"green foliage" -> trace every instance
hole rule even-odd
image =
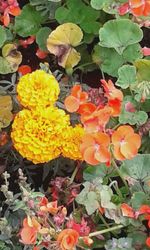
[[[117,19],[115,20],[111,20],[105,23],[103,27],[104,28],[101,28],[99,32],[100,44],[102,47],[113,48],[117,51],[119,55],[122,55],[124,50],[130,45],[135,44],[141,41],[143,36],[142,30],[140,29],[139,25],[138,25],[127,19]]]
[[[54,19],[55,16],[55,12],[56,10],[60,5],[61,0],[41,0],[43,1],[39,0],[30,0],[30,5],[35,7],[38,12],[40,12],[41,16],[44,16],[42,17],[46,16],[50,19]]]
[[[110,2],[112,0],[91,0],[91,5],[94,9],[99,10],[103,8],[105,4]]]
[[[114,209],[117,207],[111,202],[111,198],[113,194],[112,190],[106,185],[102,185],[101,182],[100,178],[93,180],[93,182],[86,182],[83,184],[84,188],[77,197],[76,200],[78,203],[84,205],[87,211],[88,215],[92,215],[101,205],[103,208]],[[92,207],[91,205],[92,203]]]
[[[148,205],[150,204],[150,200],[147,194],[146,194],[141,191],[142,192],[135,192],[132,197],[131,200],[132,207],[136,210],[138,210],[141,206],[141,205],[145,204],[145,205],[147,204]]]
[[[100,23],[96,20],[99,18],[99,11],[97,11],[92,8],[91,7],[84,4],[83,1],[79,0],[66,0],[66,7],[62,6],[56,10],[55,18],[60,24],[68,22],[70,22],[78,24],[85,33],[97,35],[100,27]]]
[[[139,44],[135,44],[129,46],[124,50],[122,55],[120,55],[117,53],[115,49],[100,47],[102,46],[96,45],[94,48],[93,57],[93,61],[97,64],[98,64],[102,71],[112,76],[118,77],[118,70],[123,64],[128,63],[126,62],[132,63],[139,58],[141,58],[141,48]]]
[[[133,246],[132,243],[132,238],[121,238],[117,239],[113,238],[112,240],[107,241],[107,245],[106,243],[105,248],[107,250],[121,250],[126,249],[130,250],[134,250],[136,249],[131,246]]]
[[[7,35],[5,30],[0,24],[0,48],[3,46],[5,41],[6,41],[7,37]]]
[[[46,17],[41,16],[40,12],[39,12],[32,6],[28,4],[24,6],[22,10],[21,15],[17,16],[15,19],[15,29],[18,35],[25,37],[29,36],[34,35],[38,32],[40,28],[42,23],[48,18]]]
[[[136,110],[136,104],[138,107],[138,103],[130,96],[125,96],[123,101],[121,114],[119,116],[119,121],[121,124],[125,124],[127,123],[131,125],[135,125],[136,124],[141,125],[145,123],[147,121],[148,117],[147,113],[144,111],[140,111]],[[131,112],[130,113],[127,109],[126,111],[126,105],[129,103],[135,107],[135,111]]]
[[[122,164],[120,170],[124,177],[129,177],[133,179],[133,185],[137,186],[138,190],[139,191],[143,191],[143,188],[146,192],[146,190],[150,190],[150,188],[148,184],[150,180],[150,173],[149,169],[150,163],[150,154],[139,154],[131,160],[125,160]]]
[[[136,83],[137,80],[136,75],[136,68],[133,66],[127,65],[123,65],[123,66],[119,68],[118,72],[118,76],[119,76],[117,81],[116,84],[116,85],[122,87],[120,88],[125,89],[127,88],[131,85]]]
[[[44,28],[40,28],[36,35],[36,41],[40,49],[44,51],[47,51],[47,45],[46,47],[47,42],[47,39],[51,31],[51,29],[47,27],[42,27]]]

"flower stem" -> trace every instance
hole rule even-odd
[[[115,160],[112,160],[112,164],[114,168],[115,169],[122,180],[126,188],[129,192],[130,194],[130,190],[126,181],[123,176],[116,163]]]
[[[68,186],[72,184],[79,169],[79,166],[77,165],[74,170],[68,184]]]
[[[93,237],[96,236],[110,232],[112,232],[116,230],[120,229],[124,227],[123,225],[118,225],[116,226],[102,230],[94,232],[89,234],[89,237]]]

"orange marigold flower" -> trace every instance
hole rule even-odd
[[[57,241],[59,244],[61,249],[64,250],[73,250],[77,243],[78,242],[79,234],[78,232],[72,229],[64,229],[58,236]]]
[[[84,129],[81,125],[77,125],[74,127],[69,126],[67,129],[68,130],[64,132],[62,136],[62,155],[65,157],[75,160],[81,160],[83,159],[82,156],[80,149],[80,145],[82,141],[83,135],[85,134]]]
[[[100,163],[108,163],[110,162],[110,158],[111,156],[108,148],[110,144],[110,139],[108,135],[102,132],[97,132],[99,133],[87,134],[85,135],[82,140],[81,148],[81,152],[83,156],[83,159],[88,163],[92,165],[96,165]]]
[[[121,205],[121,209],[123,216],[125,216],[131,218],[135,218],[135,213],[132,207],[131,208],[128,204],[124,203],[122,204]]]
[[[79,108],[81,104],[85,103],[88,99],[88,94],[86,92],[82,91],[82,89],[80,85],[76,85],[72,88],[71,93],[67,98],[66,98],[64,103],[66,108],[68,112],[72,113],[78,111]]]
[[[21,77],[17,86],[18,98],[18,99],[23,106],[32,109],[37,107],[38,106],[45,108],[45,107],[53,105],[56,101],[58,97],[60,90],[58,82],[52,74],[51,75],[42,70],[36,70],[36,71],[25,75]]]
[[[55,107],[49,107],[44,109],[28,110],[25,109],[19,112],[16,116],[13,123],[11,136],[14,146],[22,156],[26,158],[36,164],[39,163],[43,163],[49,161],[58,157],[61,153],[61,149],[62,137],[63,133],[67,133],[67,128],[70,124],[69,117],[64,111]]]
[[[117,160],[120,160],[131,159],[137,155],[135,154],[137,154],[141,144],[141,138],[139,134],[134,133],[134,131],[132,127],[127,125],[122,125],[124,126],[120,126],[112,135],[112,143],[114,147],[114,155]]]

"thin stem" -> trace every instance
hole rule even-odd
[[[105,226],[109,229],[110,229],[110,227],[108,223],[106,221],[102,214],[100,213],[99,215],[101,220]],[[113,233],[115,237],[116,237],[116,234]]]
[[[109,186],[109,187],[113,186],[116,192],[121,199],[123,198],[123,196],[118,186],[118,184],[116,180],[112,181],[110,177],[109,179],[111,182]]]
[[[90,65],[95,64],[94,62],[90,62],[88,63],[82,64],[74,68],[74,71],[83,67]]]
[[[126,181],[123,176],[116,163],[115,160],[112,160],[112,164],[114,168],[115,169],[122,180],[126,188],[129,192],[130,194],[130,190]]]
[[[96,236],[110,232],[112,232],[116,230],[120,229],[124,227],[123,225],[116,225],[118,226],[111,227],[111,228],[98,231],[94,232],[89,234],[89,237],[93,237]]]
[[[68,184],[68,186],[72,184],[74,180],[79,168],[78,165],[77,165],[74,170]]]

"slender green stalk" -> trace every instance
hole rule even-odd
[[[72,184],[74,180],[79,168],[78,165],[77,165],[73,172],[68,184],[68,186]]]
[[[110,226],[109,225],[101,213],[99,215],[101,220],[105,226],[109,229],[110,229]],[[115,237],[117,236],[115,235],[117,234],[113,233]]]
[[[122,181],[124,184],[126,188],[129,192],[130,194],[130,190],[126,181],[123,176],[116,163],[115,160],[112,160],[112,164],[114,168],[122,180]]]
[[[124,227],[123,225],[119,225],[112,227],[102,230],[94,232],[89,234],[89,237],[93,237],[96,236],[110,232],[112,232],[116,230],[120,229]]]

